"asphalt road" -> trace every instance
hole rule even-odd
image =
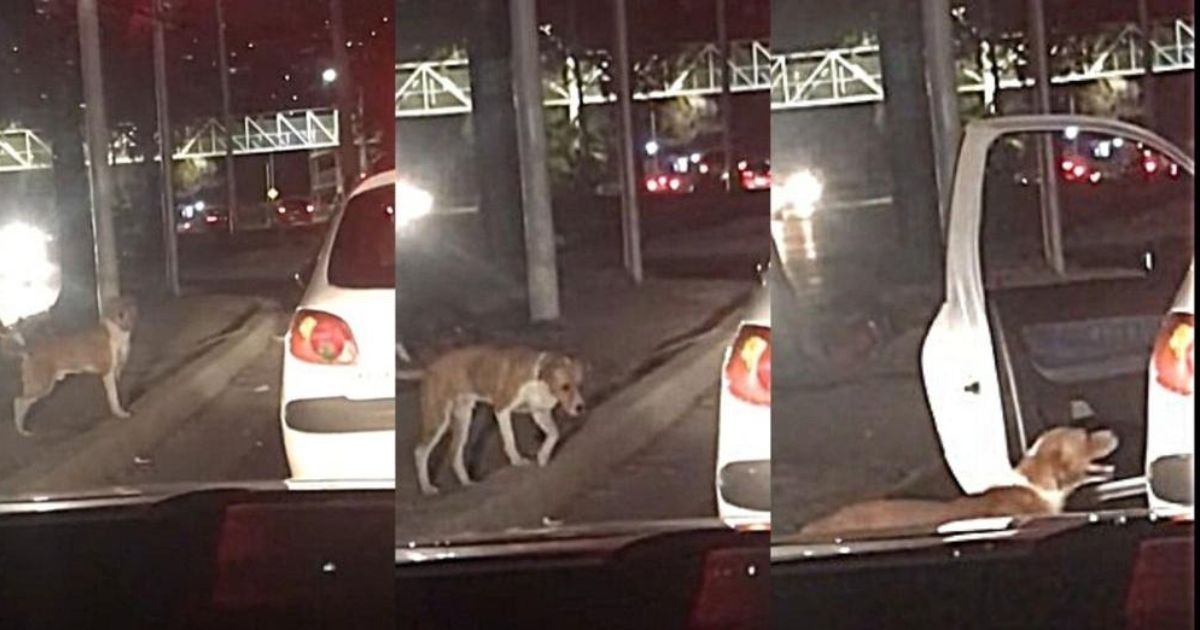
[[[286,478],[287,472],[278,419],[282,348],[280,343],[272,342],[269,347],[237,375],[222,394],[154,448],[131,463],[117,482],[123,484],[257,480],[276,480]]]

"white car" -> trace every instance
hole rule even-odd
[[[730,524],[770,524],[771,390],[771,337],[769,295],[764,286],[752,303],[724,357],[720,379],[716,474],[716,497],[718,516]]]
[[[1149,508],[1160,513],[1187,513],[1193,509],[1194,472],[1193,466],[1195,409],[1194,404],[1194,261],[1166,318],[1155,341],[1149,368],[1148,391],[1148,408],[1145,463],[1149,489]]]
[[[394,244],[398,192],[395,171],[374,175],[358,185],[332,220],[304,294],[295,311],[285,338],[280,413],[284,447],[293,480],[334,481],[375,481],[395,479],[395,267]]]
[[[1100,500],[1136,496],[1146,492],[1145,467],[1163,454],[1191,453],[1192,395],[1165,394],[1152,386],[1147,410],[1144,397],[1110,385],[1114,382],[1140,389],[1167,297],[1140,299],[1152,292],[1175,292],[1182,279],[1170,276],[1178,266],[1161,264],[1145,240],[1118,233],[1114,242],[1088,242],[1100,263],[1051,265],[1053,239],[1040,235],[1054,231],[1055,222],[1039,221],[1037,198],[1026,204],[1001,204],[1023,220],[1032,219],[1038,247],[1011,255],[1012,269],[984,268],[1005,253],[986,239],[992,221],[1004,211],[985,217],[984,206],[995,201],[995,188],[985,195],[991,150],[1003,146],[1039,146],[1033,143],[1002,142],[1024,133],[1053,139],[1067,138],[1076,145],[1085,137],[1167,157],[1190,178],[1194,171],[1193,158],[1153,132],[1120,121],[1070,115],[996,117],[971,123],[964,131],[946,227],[945,300],[927,332],[920,356],[924,387],[946,462],[960,489],[971,494],[1014,482],[1013,463],[1052,422],[1100,422],[1125,432],[1116,456],[1130,463],[1117,471],[1126,476],[1096,488]],[[1093,188],[1059,186],[1063,221],[1103,223],[1111,206],[1136,220],[1175,214],[1150,215],[1159,205],[1115,202],[1112,198],[1138,189],[1134,183],[1115,185],[1107,180]],[[1188,316],[1173,314],[1168,322],[1189,324],[1172,343],[1186,336],[1190,353],[1191,276],[1187,273],[1179,299]],[[1185,243],[1192,239],[1190,224],[1160,220],[1154,227]],[[1193,213],[1190,179],[1180,179],[1171,190],[1183,192],[1174,212]],[[1059,222],[1056,236],[1066,249],[1072,233]],[[1112,291],[1100,299],[1079,297],[1097,287]],[[1139,254],[1116,260],[1122,246]],[[1190,255],[1171,250],[1177,262]],[[1005,298],[1021,297],[1020,309]],[[1087,202],[1071,207],[1072,199],[1083,199]],[[1010,234],[1008,226],[994,233]]]

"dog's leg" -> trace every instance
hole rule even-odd
[[[512,409],[498,409],[496,412],[496,417],[505,452],[512,466],[524,466],[529,465],[531,461],[523,457],[517,449],[515,439],[511,415]]]
[[[559,438],[559,432],[551,411],[534,411],[532,416],[537,426],[541,429],[545,436],[537,455],[537,461],[539,466],[546,466]]]
[[[425,496],[438,494],[438,489],[431,483],[428,464],[430,455],[432,451],[440,441],[450,425],[450,405],[449,403],[442,409],[441,419],[434,432],[427,442],[419,442],[414,449],[414,458],[417,470],[417,477],[420,490]]]
[[[33,434],[25,428],[25,419],[29,409],[37,399],[31,398],[16,397],[13,401],[13,414],[14,422],[17,432],[23,436],[29,436]]]
[[[453,470],[461,485],[468,486],[473,483],[469,476],[465,461],[465,448],[468,440],[470,427],[474,409],[474,404],[456,404],[452,411],[451,445]]]
[[[106,393],[110,410],[113,416],[120,418],[128,418],[132,415],[122,407],[119,399],[115,371],[111,371],[101,377],[102,379]]]

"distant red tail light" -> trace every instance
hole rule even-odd
[[[1175,313],[1168,317],[1161,328],[1155,343],[1153,353],[1153,363],[1157,374],[1156,378],[1158,383],[1170,391],[1183,395],[1192,395],[1194,387],[1194,315],[1185,313]]]
[[[341,318],[326,312],[305,309],[297,312],[292,321],[289,348],[292,355],[301,360],[311,363],[334,365],[352,364],[356,361],[358,353],[356,342],[349,326]]]
[[[771,331],[767,326],[747,325],[740,330],[731,350],[725,369],[731,393],[739,399],[757,405],[769,405],[771,397]]]

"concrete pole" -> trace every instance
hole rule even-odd
[[[526,261],[530,317],[535,322],[557,320],[560,316],[555,238],[546,157],[545,131],[542,106],[543,90],[536,17],[536,0],[511,0],[512,64],[524,217]]]
[[[119,266],[113,217],[113,193],[109,159],[110,135],[107,120],[102,71],[99,21],[97,11],[97,0],[79,0],[77,6],[84,99],[86,105],[85,122],[91,184],[91,200],[94,237],[94,252],[97,283],[97,297],[100,315],[104,315],[108,304],[120,295]]]
[[[718,44],[720,53],[721,73],[721,93],[720,106],[722,126],[722,140],[724,185],[727,192],[732,190],[734,183],[732,145],[731,116],[732,112],[731,95],[730,46],[727,25],[726,0],[716,0],[716,16]]]
[[[961,127],[957,87],[956,60],[949,0],[923,0],[922,11],[926,73],[926,81],[929,91],[937,183],[941,226],[944,234],[949,208],[960,138]]]
[[[362,121],[355,121],[356,108],[353,85],[347,49],[345,19],[341,0],[330,0],[330,34],[335,68],[338,74],[335,86],[342,135],[339,151],[339,161],[341,165],[345,188],[350,191],[358,180],[364,166],[360,165],[355,145],[356,130]]]
[[[1039,171],[1042,184],[1040,188],[1044,256],[1052,269],[1061,274],[1066,270],[1062,238],[1061,213],[1053,142],[1049,135],[1043,133],[1039,139]],[[1027,0],[1029,33],[1030,37],[1028,48],[1032,63],[1035,83],[1034,112],[1040,114],[1051,113],[1051,86],[1049,78],[1048,51],[1043,0]]]
[[[173,296],[179,296],[180,289],[178,266],[177,236],[172,171],[173,146],[169,112],[168,88],[166,74],[165,32],[163,0],[153,0],[154,23],[153,46],[157,124],[159,137],[161,209],[164,249],[165,272],[168,288]]]
[[[1142,102],[1144,111],[1143,122],[1148,128],[1154,129],[1156,120],[1155,105],[1155,96],[1156,88],[1153,70],[1154,52],[1152,42],[1152,26],[1148,9],[1148,0],[1137,0],[1138,20],[1140,29],[1142,34],[1141,47],[1142,58],[1145,72],[1142,82]]]
[[[617,74],[621,143],[622,211],[623,258],[626,269],[636,286],[643,282],[643,271],[640,229],[640,217],[637,201],[637,189],[634,161],[634,135],[632,117],[632,84],[630,74],[632,70],[629,55],[628,32],[628,18],[625,0],[614,0],[614,10],[616,49],[615,70]]]
[[[215,7],[218,30],[218,56],[222,102],[222,111],[224,131],[225,151],[224,159],[229,232],[234,234],[237,221],[237,182],[235,168],[233,134],[233,120],[231,112],[231,99],[226,34],[226,24],[223,8],[223,0],[215,0]]]

